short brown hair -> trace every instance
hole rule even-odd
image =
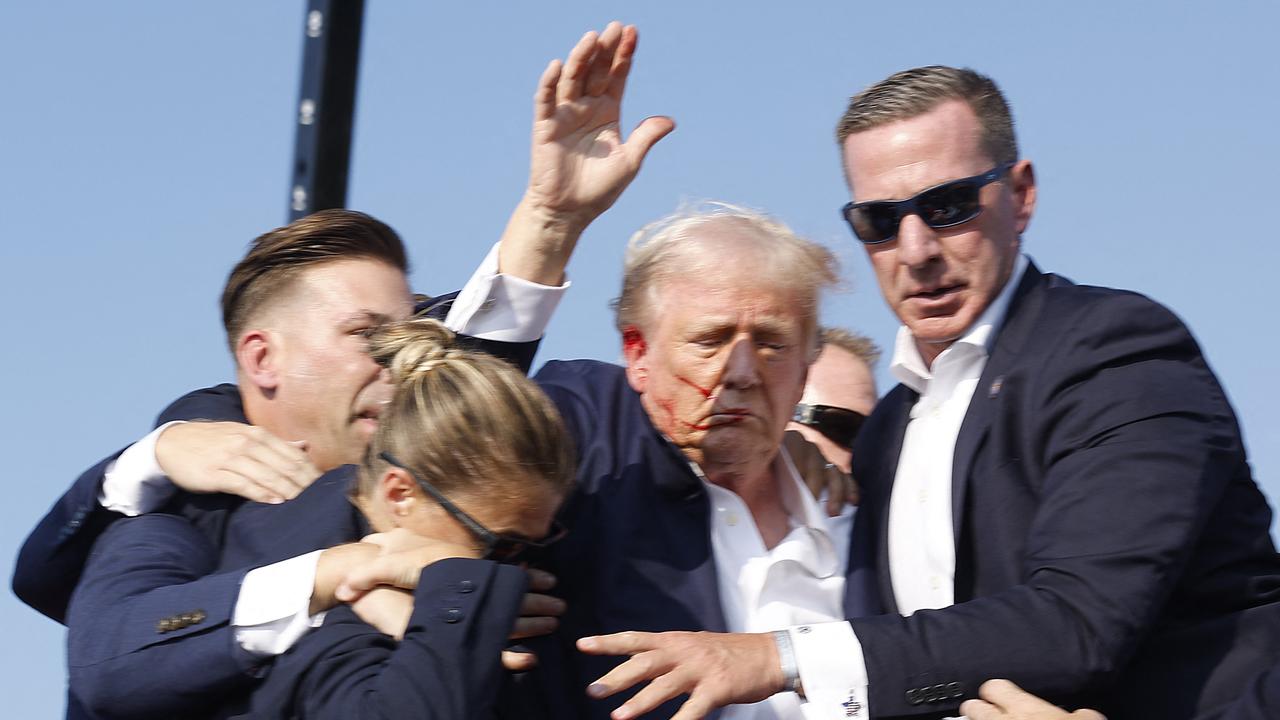
[[[371,492],[385,463],[380,457],[385,451],[442,491],[482,492],[498,500],[520,497],[528,480],[541,481],[562,494],[573,483],[575,462],[572,441],[555,406],[538,387],[515,366],[485,353],[455,346],[454,334],[436,320],[420,318],[390,323],[379,328],[370,339],[370,352],[374,359],[389,369],[395,386],[393,398],[381,416],[379,428],[368,448],[360,474],[359,494]]]
[[[872,371],[881,356],[881,350],[871,339],[859,333],[844,328],[832,327],[821,327],[820,332],[820,341],[823,346],[829,345],[841,349],[863,361]]]
[[[379,259],[407,274],[409,267],[404,245],[397,233],[386,224],[364,213],[341,209],[320,211],[263,234],[253,241],[247,254],[232,270],[225,285],[221,300],[223,322],[233,354],[239,336],[246,328],[250,319],[272,300],[286,293],[302,270],[318,264],[348,259]]]
[[[849,135],[875,127],[925,114],[948,100],[964,100],[978,118],[982,129],[981,146],[994,162],[999,164],[1014,163],[1019,157],[1011,112],[1003,95],[993,80],[970,69],[944,66],[927,66],[898,72],[853,96],[837,127],[836,138],[841,147]]]

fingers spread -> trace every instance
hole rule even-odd
[[[597,47],[588,72],[583,94],[589,96],[598,96],[603,94],[608,87],[610,80],[610,72],[622,35],[622,25],[616,21],[610,23],[601,34],[597,43]]]
[[[612,57],[612,65],[609,72],[609,81],[604,93],[621,101],[624,94],[626,83],[632,63],[638,39],[638,35],[635,27],[629,25],[622,29],[622,34],[617,50]]]
[[[562,102],[573,102],[582,97],[590,67],[591,61],[595,53],[597,44],[597,34],[592,30],[584,35],[570,53],[567,59],[557,87],[558,100]]]
[[[655,678],[625,703],[614,713],[614,717],[619,719],[639,716],[651,711],[666,701],[692,689],[675,677],[675,673],[666,673]]]
[[[540,77],[534,98],[534,121],[550,119],[554,115],[556,103],[556,89],[561,76],[562,64],[559,59],[554,59],[547,66]]]

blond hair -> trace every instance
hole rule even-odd
[[[489,354],[457,347],[453,333],[435,320],[419,318],[387,324],[375,331],[369,341],[372,358],[389,369],[396,388],[368,449],[361,469],[358,492],[364,496],[371,492],[385,463],[379,456],[386,451],[443,492],[457,491],[512,498],[521,496],[528,490],[521,486],[531,478],[540,479],[561,493],[573,482],[574,460],[572,442],[555,407],[541,390],[517,368]]]
[[[815,350],[818,304],[822,292],[837,283],[839,265],[829,249],[798,235],[785,224],[761,212],[723,202],[707,202],[696,206],[684,207],[641,228],[630,238],[624,262],[624,279],[620,295],[613,303],[616,328],[623,333],[630,327],[643,329],[650,324],[659,288],[669,279],[698,270],[714,270],[714,266],[708,267],[709,244],[701,231],[714,226],[734,226],[737,231],[717,239],[726,239],[734,245],[735,252],[754,253],[761,259],[757,286],[782,288],[795,294],[809,346]]]

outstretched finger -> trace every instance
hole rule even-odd
[[[615,54],[618,49],[623,33],[623,26],[617,20],[609,23],[599,37],[596,50],[588,74],[584,92],[588,96],[600,96],[608,89]]]
[[[653,639],[657,635],[652,633],[633,631],[624,632],[580,638],[577,642],[577,648],[584,653],[592,655],[631,655],[654,647]]]
[[[634,129],[624,145],[624,149],[634,166],[638,168],[651,148],[659,141],[675,129],[675,123],[671,118],[663,116],[654,116],[645,119]]]
[[[667,701],[681,694],[693,690],[676,678],[674,672],[669,672],[653,679],[650,683],[643,688],[612,713],[612,717],[616,720],[623,720],[643,715],[651,711]]]
[[[617,50],[614,52],[608,78],[609,82],[607,88],[604,93],[620,101],[623,97],[627,80],[638,41],[638,32],[634,26],[629,25],[623,28]]]
[[[534,121],[549,119],[554,116],[556,104],[556,88],[561,76],[562,64],[559,59],[553,59],[544,70],[538,82],[534,97]]]
[[[582,97],[591,61],[595,53],[598,35],[594,31],[589,31],[582,37],[569,54],[557,86],[558,102],[573,102]]]
[[[665,674],[671,669],[671,664],[659,651],[651,650],[636,654],[589,685],[587,691],[589,696],[596,699],[604,698],[625,690],[645,681],[652,680]]]

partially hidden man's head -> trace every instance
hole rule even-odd
[[[817,315],[821,293],[837,281],[837,264],[828,249],[798,236],[778,220],[748,209],[722,204],[709,204],[704,208],[682,211],[648,225],[633,236],[627,249],[622,292],[615,304],[617,329],[621,332],[629,382],[638,393],[653,424],[708,474],[756,471],[776,455],[785,426],[803,390],[807,369],[817,352]]]
[[[515,366],[485,353],[456,347],[453,334],[434,319],[417,319],[384,325],[369,340],[370,355],[388,370],[394,390],[360,468],[357,501],[378,532],[400,527],[430,538],[474,547],[478,556],[487,554],[498,560],[516,560],[529,541],[538,542],[547,537],[554,513],[574,478],[573,444],[555,407],[540,389]]]
[[[1020,238],[1034,211],[1036,188],[1031,162],[1020,159],[1009,106],[993,81],[971,70],[931,65],[897,73],[854,96],[836,128],[852,199],[845,216],[867,250],[886,301],[914,336],[924,358],[930,361],[975,322],[1008,280],[1020,248]],[[915,199],[914,207],[881,202]]]
[[[826,327],[820,331],[821,350],[816,361],[811,366],[801,402],[797,407],[796,420],[789,424],[788,429],[797,431],[819,448],[825,458],[844,472],[850,472],[853,439],[865,418],[869,416],[877,401],[874,370],[881,352],[873,341],[858,333],[841,328]]]
[[[236,361],[241,392],[248,420],[287,440],[304,441],[312,462],[323,470],[360,460],[391,389],[380,368],[366,353],[367,334],[381,323],[410,317],[413,304],[406,277],[408,263],[403,243],[391,227],[361,212],[326,209],[259,236],[229,276],[222,297],[222,314],[229,344]]]

